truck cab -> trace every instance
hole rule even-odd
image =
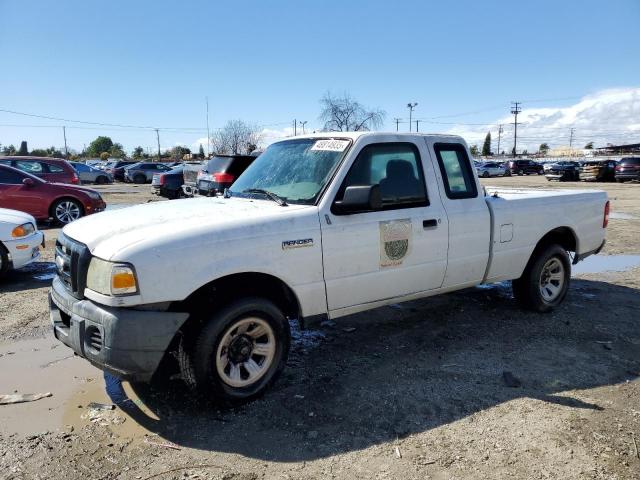
[[[123,378],[150,381],[164,357],[175,357],[186,384],[226,402],[244,402],[264,392],[284,368],[290,344],[290,321],[299,321],[303,327],[389,304],[511,279],[515,298],[526,308],[546,313],[562,302],[569,288],[572,254],[574,263],[601,250],[608,218],[608,202],[605,192],[586,191],[482,189],[465,142],[458,136],[362,132],[333,132],[285,139],[269,146],[221,197],[203,197],[168,203],[159,202],[101,214],[67,225],[58,239],[56,263],[59,269],[50,293],[51,318],[57,338],[92,363]]]

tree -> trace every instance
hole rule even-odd
[[[328,92],[320,99],[321,111],[319,118],[324,124],[324,131],[361,131],[372,130],[381,126],[387,113],[380,109],[369,109],[364,106],[354,99],[347,92],[340,96],[334,95],[330,92]]]
[[[491,134],[492,133],[488,132],[485,138],[484,143],[482,149],[482,155],[485,156],[489,156],[492,154],[491,151]]]
[[[103,161],[104,161],[108,160],[110,156],[108,152],[102,152],[99,156],[99,158]]]
[[[143,147],[139,146],[135,147],[132,153],[132,158],[135,159],[140,159],[144,158],[144,151]]]
[[[110,152],[110,151],[114,144],[110,137],[102,136],[98,136],[95,140],[91,142],[86,152],[89,157],[99,157],[104,152]]]
[[[19,149],[16,155],[25,156],[29,154],[27,143],[26,141],[22,141]]]
[[[470,151],[473,156],[477,156],[479,154],[479,150],[477,145],[472,145],[470,149]]]
[[[241,120],[231,120],[221,129],[212,135],[212,143],[214,152],[221,154],[248,154],[259,144],[263,137],[260,127],[254,124],[249,124]]]
[[[9,146],[4,146],[2,149],[2,154],[5,155],[15,155],[16,153],[16,149],[14,145],[7,145]]]
[[[594,148],[594,143],[595,142],[591,141],[589,142],[585,145],[584,149],[588,149],[590,150]]]
[[[550,149],[549,145],[546,143],[541,143],[539,147],[539,153],[542,155],[546,155]]]
[[[205,157],[203,145],[201,143],[199,146],[199,158],[203,158]]]
[[[189,148],[181,146],[176,146],[166,152],[165,156],[169,157],[177,161],[178,160],[182,160],[185,155],[188,155],[192,152]]]
[[[110,157],[117,158],[125,158],[126,154],[124,150],[122,145],[118,143],[113,143],[113,144],[109,150]]]

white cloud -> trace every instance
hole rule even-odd
[[[518,117],[518,152],[526,149],[530,152],[537,151],[540,143],[548,143],[552,148],[569,145],[571,127],[575,129],[573,136],[573,146],[582,148],[586,143],[593,141],[596,147],[611,144],[640,143],[640,87],[603,90],[586,96],[573,105],[565,107],[549,108],[531,108],[524,102],[522,106],[522,112]],[[502,124],[504,129],[500,149],[509,152],[513,146],[513,114],[498,119],[491,125],[469,125],[459,124],[449,128],[448,133],[461,135],[470,145],[477,144],[480,148],[487,132],[491,130],[494,151],[497,150],[498,125]]]

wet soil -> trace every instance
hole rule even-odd
[[[162,385],[152,386],[122,383],[104,374],[50,338],[46,299],[55,230],[50,232],[41,264],[13,274],[0,285],[0,393],[53,393],[52,397],[16,405],[0,405],[0,479],[62,478],[70,479],[104,479],[191,478],[210,479],[417,478],[640,478],[640,459],[636,446],[640,439],[640,267],[616,254],[640,255],[639,219],[611,219],[605,260],[581,264],[585,269],[576,273],[566,302],[551,314],[540,315],[522,311],[513,300],[509,282],[391,306],[325,323],[319,330],[300,332],[295,325],[290,359],[282,378],[264,398],[239,408],[223,409],[187,393],[179,379],[166,379]],[[548,184],[543,176],[486,180],[491,185],[605,188],[610,194],[613,209],[640,219],[640,185]],[[138,198],[113,203],[142,203],[150,198],[147,185]]]

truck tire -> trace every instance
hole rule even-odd
[[[571,272],[571,265],[567,251],[559,245],[552,244],[538,248],[534,252],[521,277],[512,281],[513,294],[517,301],[525,308],[541,313],[550,311],[564,300],[569,287]]]
[[[183,378],[187,384],[215,402],[230,405],[237,405],[251,400],[263,394],[282,372],[287,360],[290,343],[290,330],[288,320],[279,308],[272,302],[263,298],[253,297],[235,301],[214,314],[206,321],[190,347],[185,347],[185,342],[181,343],[178,359]]]

